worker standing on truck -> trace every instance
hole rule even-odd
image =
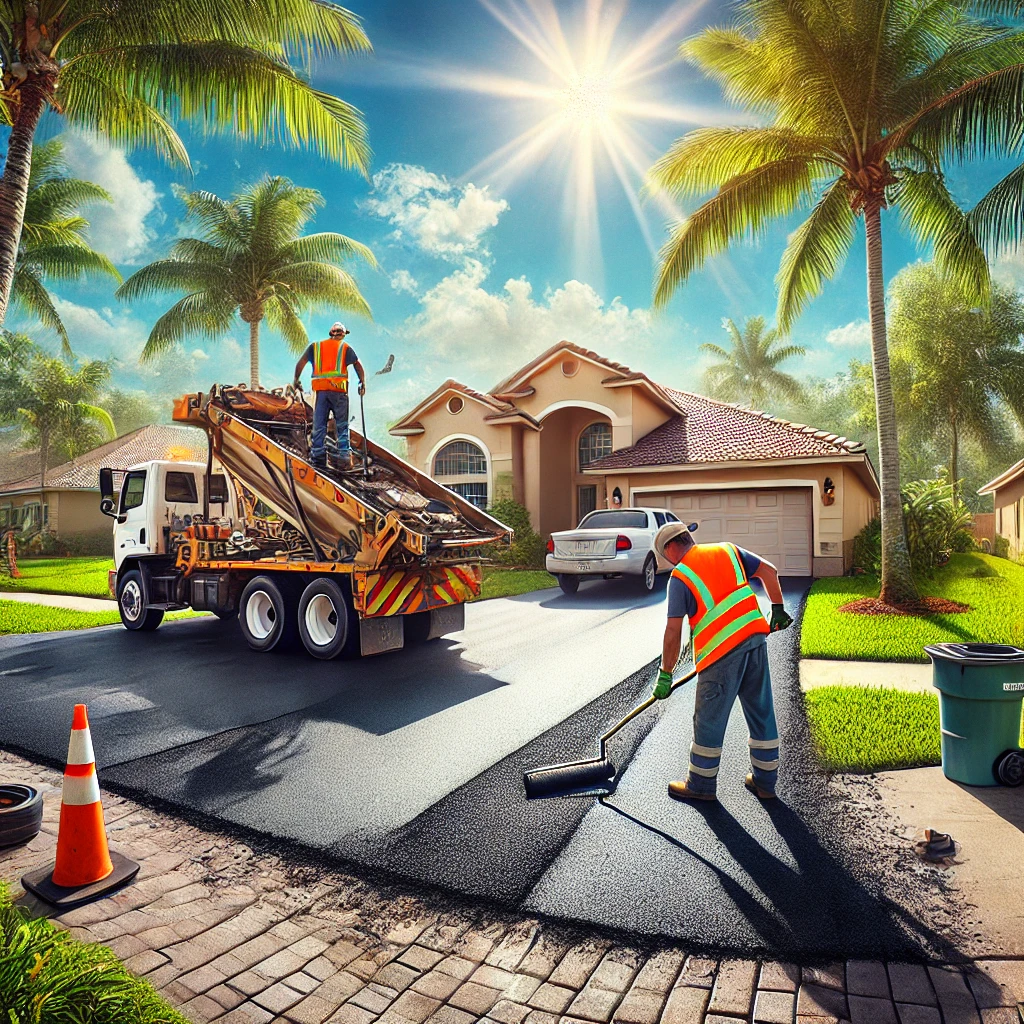
[[[717,776],[729,714],[738,696],[748,727],[752,772],[746,776],[745,786],[762,800],[774,798],[779,764],[779,738],[774,710],[765,635],[788,627],[794,621],[785,611],[777,570],[771,563],[750,552],[729,543],[697,545],[684,524],[675,521],[662,527],[655,536],[654,549],[674,566],[668,588],[668,615],[661,667],[653,695],[661,700],[669,695],[673,670],[680,656],[683,617],[691,623],[694,663],[698,672],[694,724],[687,780],[668,784],[669,795],[680,800],[715,800]],[[749,579],[759,578],[772,604],[771,622],[765,621]]]
[[[351,469],[351,458],[349,424],[348,367],[353,365],[359,378],[358,395],[363,396],[366,390],[364,369],[354,350],[345,340],[349,332],[341,322],[335,322],[330,330],[328,339],[311,343],[296,364],[293,385],[299,388],[301,373],[308,362],[312,364],[312,388],[315,393],[314,417],[311,444],[311,464],[317,468],[326,468],[326,438],[329,416],[333,413],[336,426],[340,469],[345,470]]]

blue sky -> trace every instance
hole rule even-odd
[[[794,222],[775,227],[757,247],[736,247],[691,280],[661,315],[649,312],[655,247],[664,240],[667,213],[649,200],[637,215],[613,163],[623,164],[634,202],[642,170],[677,137],[698,124],[743,121],[697,73],[672,59],[677,42],[708,24],[727,21],[726,5],[605,0],[604,17],[620,5],[622,16],[610,37],[606,67],[635,56],[637,69],[661,69],[625,87],[629,98],[644,114],[615,115],[630,134],[612,158],[600,147],[593,164],[593,200],[582,203],[573,160],[580,139],[578,123],[557,127],[539,158],[520,165],[530,140],[503,148],[551,113],[551,102],[511,94],[551,87],[555,74],[544,62],[553,26],[514,22],[527,0],[375,0],[369,5],[353,0],[376,50],[373,56],[318,65],[314,80],[364,110],[374,151],[370,182],[305,153],[222,138],[205,139],[182,128],[196,172],[190,179],[143,153],[123,154],[85,137],[67,138],[73,170],[106,186],[116,197],[115,209],[92,209],[94,245],[109,253],[125,274],[162,254],[183,228],[172,183],[228,194],[268,172],[320,190],[327,201],[313,229],[341,231],[373,247],[382,267],[377,273],[358,267],[357,277],[374,311],[374,323],[347,317],[352,342],[371,372],[396,353],[395,372],[371,380],[369,418],[376,433],[449,375],[483,389],[563,336],[628,363],[675,387],[700,390],[700,342],[724,340],[721,318],[773,314],[778,258]],[[219,341],[201,339],[145,368],[136,361],[153,320],[177,298],[125,308],[107,283],[55,288],[78,355],[116,359],[115,382],[161,394],[247,379],[244,325]],[[790,367],[796,374],[827,376],[866,354],[864,244],[856,244],[842,273],[797,323],[793,339],[812,351]],[[294,358],[266,328],[261,353],[266,387],[290,381]],[[566,47],[580,63],[584,50],[584,0],[557,0]],[[886,277],[919,255],[889,217],[885,225]],[[1001,169],[993,164],[950,176],[959,199],[973,202]],[[311,336],[320,336],[337,313],[327,309],[309,320]],[[532,52],[507,25],[532,40],[531,32],[548,41]],[[1010,259],[1000,273],[1024,281],[1019,263]]]

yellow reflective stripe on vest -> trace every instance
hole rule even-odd
[[[756,597],[750,585],[744,585],[727,596],[715,606],[708,609],[706,613],[693,628],[693,634],[695,638],[711,623],[722,614],[749,597]]]
[[[754,609],[730,623],[716,634],[704,645],[698,644],[695,638],[694,644],[698,660],[703,660],[732,636],[751,623],[755,622],[759,618],[763,620],[763,616],[759,609]]]
[[[747,577],[738,556],[735,546],[726,542],[723,546],[728,553],[732,562],[736,576],[736,581],[739,586],[747,583]]]
[[[704,582],[694,571],[684,564],[681,563],[676,566],[673,574],[679,574],[679,577],[693,584],[706,608],[711,608],[714,603],[713,598],[710,591]]]

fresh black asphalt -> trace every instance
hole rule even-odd
[[[668,799],[666,782],[684,775],[695,689],[687,686],[636,720],[609,745],[620,776],[613,796],[525,800],[521,773],[539,765],[595,755],[597,735],[648,694],[664,616],[664,591],[645,599],[622,586],[590,584],[570,599],[553,590],[472,606],[465,635],[358,663],[318,663],[300,654],[257,656],[246,649],[235,626],[206,619],[185,621],[141,637],[116,628],[0,646],[0,745],[60,764],[66,750],[71,702],[89,703],[101,781],[405,877],[544,914],[686,941],[691,947],[813,959],[830,956],[913,957],[942,941],[924,933],[886,894],[895,883],[850,857],[843,811],[812,763],[796,672],[797,629],[768,638],[783,756],[779,802],[763,806],[741,786],[747,763],[746,732],[738,706],[731,719],[720,780],[721,804],[691,806]],[[786,604],[797,606],[807,582],[791,581]]]

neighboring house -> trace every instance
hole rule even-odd
[[[994,534],[1005,538],[1009,544],[1009,557],[1016,560],[1024,558],[1024,458],[980,488],[978,494],[983,495],[992,495],[994,506]]]
[[[99,469],[104,466],[123,470],[134,464],[155,459],[175,459],[206,462],[207,443],[205,434],[197,428],[172,425],[150,425],[138,429],[97,447],[71,462],[47,470],[41,501],[39,469],[19,479],[0,483],[0,531],[12,526],[17,529],[42,526],[79,550],[102,550],[111,543],[111,520],[99,512]]]
[[[485,394],[449,379],[393,426],[390,433],[406,439],[409,461],[482,507],[507,496],[525,505],[541,535],[573,527],[589,511],[615,503],[670,508],[682,519],[700,523],[700,541],[727,539],[762,553],[788,575],[839,575],[851,566],[853,538],[878,512],[879,489],[874,470],[862,445],[829,433],[656,384],[647,376],[564,341],[552,347]]]

